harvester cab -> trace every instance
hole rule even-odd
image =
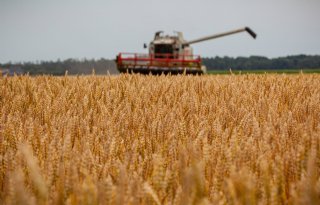
[[[176,32],[176,35],[169,36],[163,34],[163,31],[159,31],[155,33],[154,40],[149,43],[149,54],[125,53],[120,53],[117,57],[116,61],[118,70],[121,72],[135,73],[150,74],[148,73],[156,74],[167,73],[176,74],[184,73],[189,74],[202,74],[206,72],[206,68],[202,64],[201,57],[193,54],[193,48],[189,45],[201,42],[234,34],[246,31],[248,33],[255,39],[256,35],[250,28],[247,27],[223,33],[212,35],[189,41],[184,40],[182,32]]]
[[[167,36],[169,35],[164,36],[162,31],[158,31],[160,32],[156,32],[154,39],[154,40],[150,42],[149,47],[149,54],[156,57],[157,58],[165,58],[167,57],[171,59],[177,58],[184,53],[182,53],[182,42],[186,42],[184,41],[182,32],[175,32],[178,34],[175,36]]]

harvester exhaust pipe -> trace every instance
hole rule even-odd
[[[227,32],[217,34],[208,36],[193,40],[185,42],[185,43],[182,44],[184,45],[188,45],[204,41],[209,40],[226,36],[242,32],[246,31],[247,32],[254,38],[256,38],[256,36],[257,36],[255,32],[248,27],[244,27],[244,28],[239,29]]]

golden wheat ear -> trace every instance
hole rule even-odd
[[[230,74],[197,76],[179,75],[163,75],[159,76],[127,74],[102,76],[93,74],[88,76],[73,76],[66,72],[64,76],[22,76],[0,77],[0,204],[143,204],[290,204],[319,204],[320,186],[319,150],[320,140],[320,75],[312,74],[282,75],[274,74],[248,74],[236,75],[235,71],[230,70]]]

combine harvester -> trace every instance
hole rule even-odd
[[[122,73],[162,74],[162,73],[167,74],[169,73],[174,74],[180,74],[184,73],[189,74],[202,74],[206,72],[206,67],[202,64],[201,57],[197,55],[193,55],[193,48],[189,45],[201,42],[234,34],[242,32],[247,32],[254,38],[256,38],[256,34],[248,27],[223,33],[213,35],[189,41],[186,41],[183,37],[183,33],[178,31],[176,36],[161,35],[164,32],[160,31],[155,33],[154,40],[149,43],[149,54],[127,53],[119,53],[116,59],[117,68]],[[147,48],[146,43],[143,48]]]

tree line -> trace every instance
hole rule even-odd
[[[81,60],[77,59],[68,59],[63,61],[59,60],[55,61],[43,61],[35,63],[34,62],[16,63],[8,63],[0,65],[3,69],[8,69],[12,72],[19,73],[28,73],[31,75],[39,75],[43,74],[56,75],[64,75],[67,73],[71,75],[86,75],[94,73],[97,74],[109,74],[107,73],[113,74],[117,73],[116,67],[114,61],[102,58],[98,60],[90,59],[92,60],[84,59]]]
[[[229,57],[225,57],[203,58],[202,60],[204,65],[206,65],[208,70],[225,70],[229,69],[236,70],[270,70],[293,69],[320,69],[320,55],[294,55],[296,56],[291,56],[275,58],[270,59],[266,57],[261,56],[239,57],[235,58]]]
[[[320,55],[297,55],[293,56],[281,57],[272,59],[261,56],[239,57],[234,58],[225,56],[225,57],[202,58],[203,63],[207,68],[207,70],[226,70],[230,69],[235,70],[270,70],[293,69],[320,69]],[[56,75],[64,75],[68,70],[68,74],[72,75],[77,74],[91,74],[94,69],[95,74],[113,74],[117,73],[115,61],[102,58],[98,60],[90,59],[92,60],[84,59],[81,60],[77,59],[69,59],[65,60],[33,62],[17,63],[10,63],[0,64],[0,70],[8,70],[12,73],[28,73],[31,75],[47,74]]]

